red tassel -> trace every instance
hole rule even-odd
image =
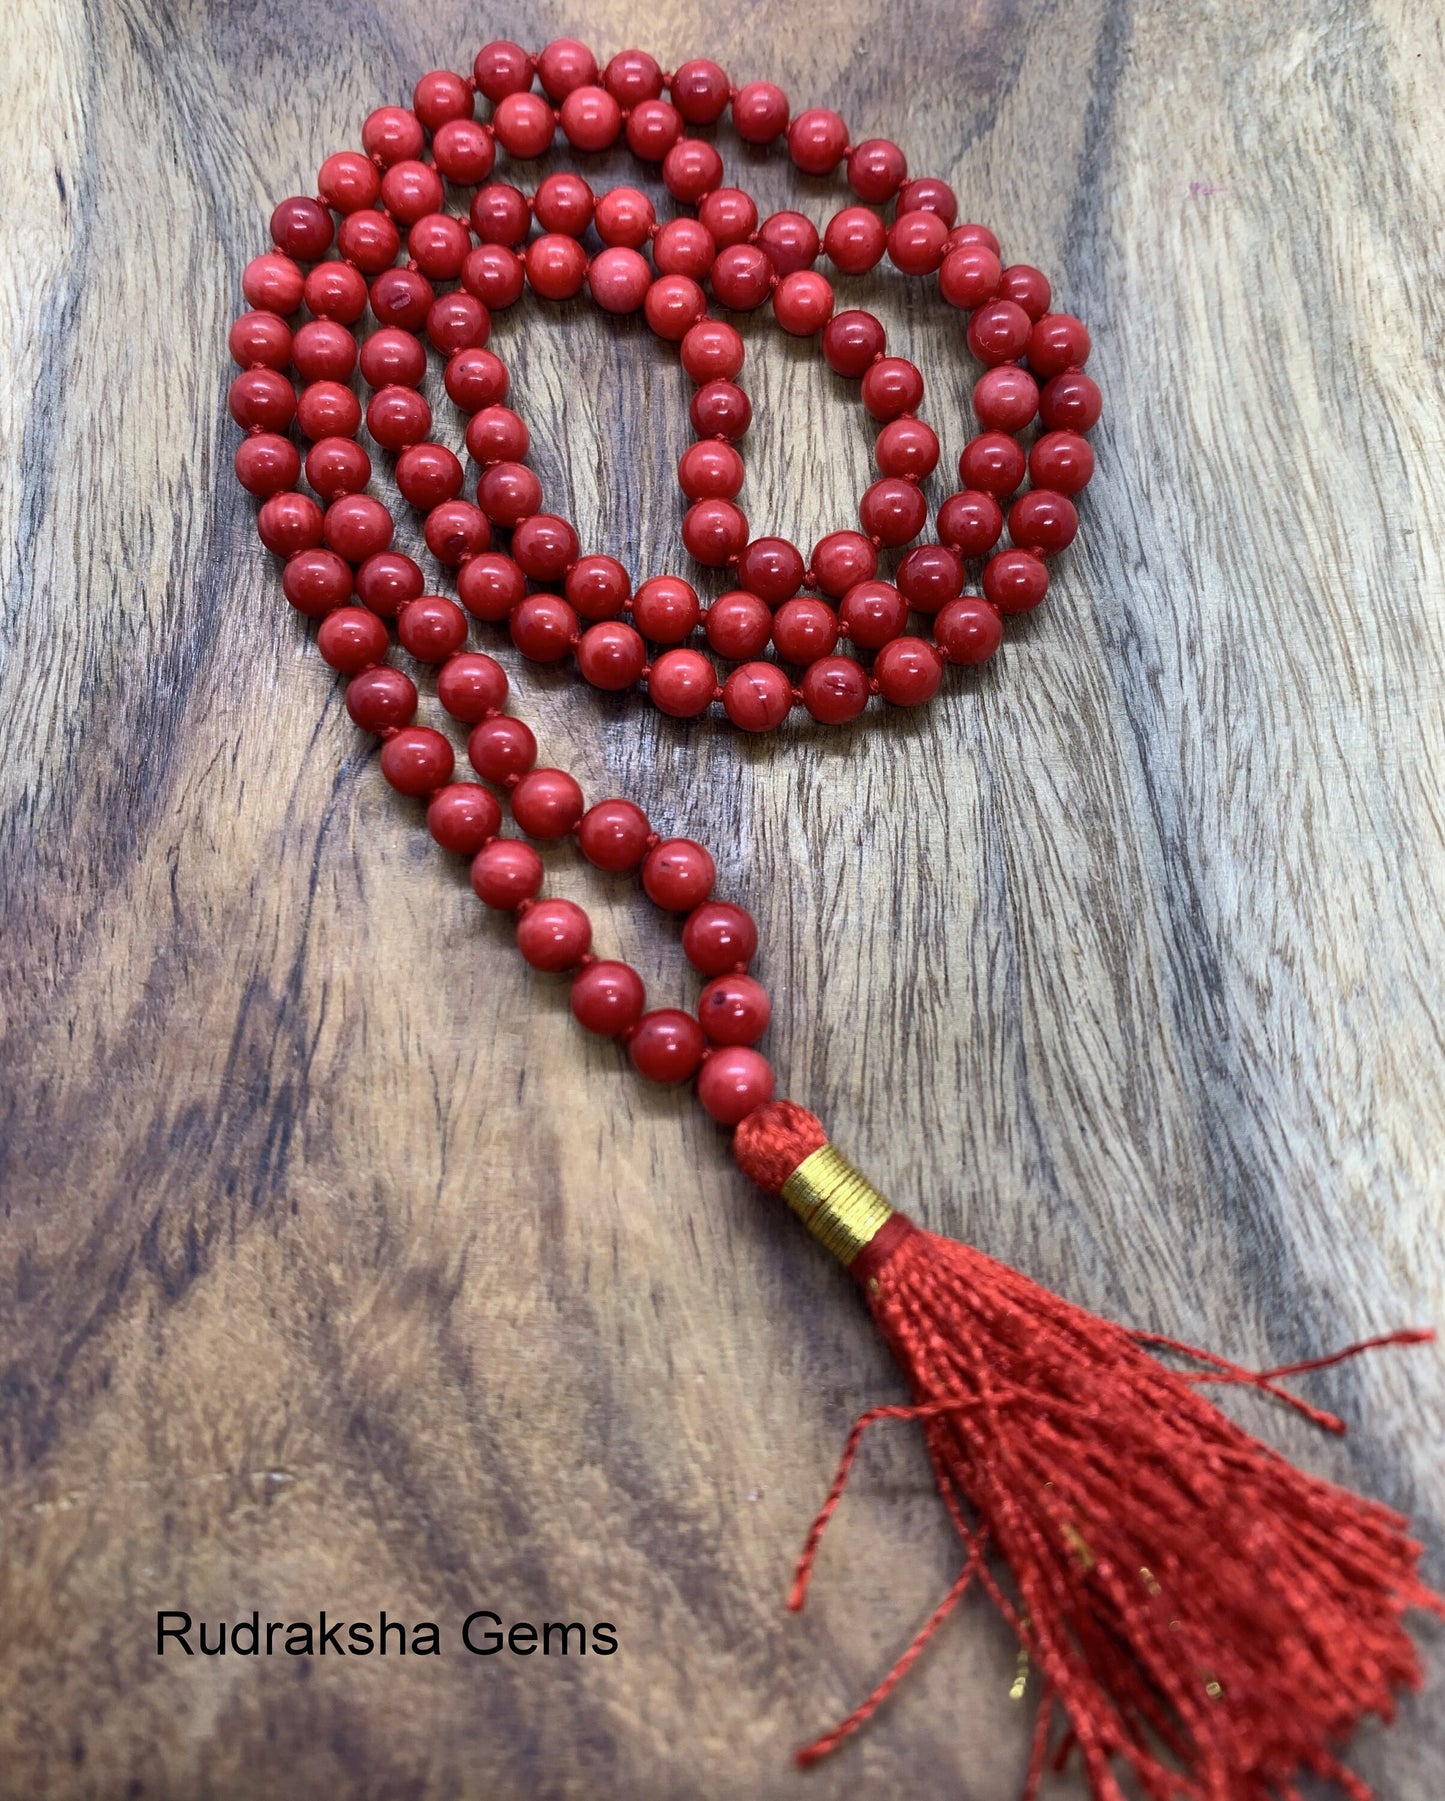
[[[1419,1552],[1401,1516],[1300,1471],[1237,1426],[1201,1395],[1200,1383],[1246,1383],[1285,1400],[1330,1431],[1344,1427],[1278,1388],[1277,1380],[1370,1347],[1258,1374],[1151,1334],[1130,1332],[1072,1305],[970,1247],[924,1232],[895,1212],[850,1265],[909,1381],[917,1404],[874,1408],[852,1428],[834,1484],[804,1547],[789,1605],[801,1607],[820,1538],[838,1502],[865,1429],[880,1418],[920,1421],[942,1496],[966,1550],[961,1575],[887,1677],[847,1720],[798,1754],[805,1765],[825,1755],[869,1718],[974,1581],[1004,1614],[1039,1674],[1043,1695],[1024,1801],[1032,1801],[1042,1780],[1055,1708],[1068,1726],[1055,1763],[1076,1747],[1096,1801],[1124,1801],[1123,1772],[1153,1801],[1298,1801],[1297,1776],[1332,1778],[1353,1801],[1370,1793],[1336,1756],[1366,1713],[1392,1718],[1397,1691],[1420,1686],[1420,1662],[1400,1619],[1411,1608],[1445,1611],[1417,1575]],[[815,1117],[788,1101],[761,1108],[738,1128],[734,1150],[744,1171],[774,1191],[827,1139]],[[1191,1375],[1165,1367],[1147,1347],[1193,1357],[1209,1367]],[[1368,1343],[1422,1342],[1433,1334],[1411,1331]]]

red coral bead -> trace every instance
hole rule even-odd
[[[689,912],[708,898],[712,891],[716,877],[715,862],[706,847],[690,839],[679,838],[661,841],[647,855],[642,865],[641,880],[645,892],[654,903],[668,910]]]
[[[914,706],[924,703],[936,693],[942,677],[942,660],[935,646],[920,638],[900,637],[883,646],[874,662],[873,675],[885,700],[895,705]]]
[[[433,838],[442,848],[457,854],[473,857],[498,833],[501,823],[501,809],[495,797],[479,784],[470,782],[447,784],[433,794],[427,808],[427,826]]]
[[[757,928],[751,916],[745,909],[732,903],[708,901],[694,909],[683,928],[682,945],[689,962],[705,975],[714,976],[745,968],[757,949]]]
[[[536,901],[521,914],[516,927],[516,942],[521,955],[530,966],[544,973],[562,973],[576,967],[587,954],[591,943],[591,923],[585,911],[574,902],[555,898]]]
[[[483,406],[491,406],[506,399],[509,380],[505,364],[493,351],[473,349],[459,351],[448,360],[444,377],[447,393],[465,413],[475,413]]]
[[[445,356],[461,349],[484,344],[490,335],[491,323],[488,311],[481,301],[466,292],[455,292],[437,297],[428,310],[426,318],[426,332],[431,343]]]
[[[638,249],[648,241],[655,222],[655,210],[647,196],[635,188],[620,187],[600,196],[596,204],[595,223],[598,236],[607,246]]]
[[[893,420],[884,426],[875,443],[875,459],[881,473],[887,476],[907,477],[915,481],[925,479],[937,465],[940,449],[937,435],[924,421],[910,416]]]
[[[730,974],[721,976],[706,984],[698,998],[698,1018],[709,1041],[718,1045],[752,1045],[762,1036],[769,1022],[771,1010],[768,996],[760,984],[750,976]]]
[[[867,537],[855,531],[840,531],[823,536],[814,548],[811,564],[814,579],[822,592],[834,598],[841,598],[855,583],[871,579],[876,571],[878,558],[876,550]]]
[[[489,907],[503,911],[511,911],[534,897],[540,889],[544,875],[542,860],[533,847],[515,839],[496,838],[482,847],[475,856],[470,871],[470,879],[474,892]]]
[[[1015,360],[1026,352],[1032,323],[1022,308],[1012,301],[994,299],[979,307],[972,316],[967,333],[967,342],[974,355],[987,364],[994,365]]]
[[[246,370],[234,379],[229,390],[229,409],[234,420],[244,429],[261,429],[280,433],[286,430],[295,415],[297,404],[296,392],[289,380],[275,368],[258,367]]]
[[[1068,314],[1046,314],[1037,318],[1031,329],[1027,349],[1030,368],[1040,377],[1047,380],[1068,370],[1082,368],[1088,358],[1091,347],[1090,335],[1080,320]]]
[[[841,630],[852,642],[863,649],[876,649],[899,636],[906,628],[909,608],[907,602],[895,586],[884,581],[868,580],[856,584],[843,598],[839,611]]]
[[[380,165],[388,167],[399,161],[420,157],[424,144],[424,133],[420,122],[410,110],[386,105],[370,113],[363,123],[361,133],[363,149]]]
[[[813,663],[804,673],[800,685],[804,705],[812,717],[824,724],[843,724],[855,719],[866,708],[870,695],[867,673],[856,660],[841,656],[830,656]]]
[[[730,92],[730,85],[726,73],[716,62],[706,59],[691,59],[680,65],[667,84],[674,105],[689,124],[702,125],[714,123],[727,108]]]
[[[886,334],[880,321],[871,313],[855,309],[833,315],[824,329],[822,340],[823,353],[829,367],[842,376],[855,379],[862,377],[883,352],[886,342]]]
[[[758,1108],[774,1098],[775,1078],[770,1063],[755,1050],[740,1045],[716,1049],[703,1063],[697,1080],[697,1096],[705,1111],[720,1125],[734,1127]]]
[[[458,567],[490,546],[490,528],[486,518],[479,509],[459,500],[441,502],[428,513],[424,526],[424,535],[428,548],[437,559],[448,567]]]
[[[257,516],[258,533],[266,549],[282,557],[289,557],[298,551],[317,547],[322,543],[323,525],[321,510],[310,497],[294,492],[273,494],[263,501]]]
[[[1032,423],[1038,411],[1039,391],[1036,382],[1028,372],[1014,365],[991,368],[976,383],[973,392],[973,405],[981,427],[1013,433],[1020,432]]]
[[[351,389],[336,381],[316,381],[308,384],[296,398],[297,424],[304,435],[313,439],[334,436],[352,437],[359,429],[361,421],[360,404]]]
[[[754,594],[772,607],[798,593],[806,572],[802,555],[791,543],[780,537],[770,536],[756,539],[746,545],[738,558],[737,583],[739,587]]]
[[[537,222],[546,232],[579,238],[591,223],[595,212],[595,197],[588,183],[580,176],[570,172],[557,172],[545,178],[534,195],[532,205]]]
[[[702,441],[689,447],[680,458],[677,471],[679,484],[685,496],[694,500],[709,497],[734,498],[742,486],[745,472],[741,456],[727,442]]]
[[[491,123],[496,138],[509,155],[520,160],[531,160],[542,156],[552,144],[556,126],[556,116],[545,99],[529,91],[506,95],[496,106]]]
[[[900,216],[917,211],[927,211],[937,214],[950,229],[957,217],[957,199],[951,187],[939,178],[926,177],[907,181],[897,195],[897,210]]]
[[[683,579],[671,576],[658,576],[646,580],[637,589],[632,598],[632,620],[637,630],[646,638],[657,644],[674,644],[682,642],[694,630],[701,616],[697,592]]]
[[[1095,462],[1093,451],[1087,440],[1075,431],[1061,430],[1048,433],[1036,440],[1029,452],[1028,462],[1030,477],[1035,487],[1046,488],[1071,496],[1081,492],[1092,478]]]
[[[723,187],[713,190],[703,198],[698,207],[698,221],[708,232],[718,249],[747,241],[758,227],[758,209],[749,195],[737,188]]]
[[[499,715],[484,720],[475,727],[468,739],[468,757],[478,774],[488,780],[503,786],[513,778],[519,778],[535,765],[537,748],[535,737],[525,722],[507,715]]]
[[[467,253],[461,268],[462,285],[489,309],[496,312],[511,305],[521,296],[525,283],[526,264],[520,255],[503,245],[482,243]]]
[[[472,228],[482,243],[514,248],[526,239],[532,220],[531,204],[525,195],[513,185],[502,182],[492,182],[483,187],[473,196],[468,210]]]
[[[378,390],[368,403],[366,416],[368,432],[383,448],[395,451],[420,442],[431,431],[432,417],[429,405],[417,390],[394,384]]]
[[[794,211],[780,211],[769,216],[757,230],[756,242],[764,251],[778,276],[783,277],[796,272],[809,270],[818,257],[819,237],[816,229],[807,217]]]
[[[490,656],[474,652],[454,655],[443,664],[437,676],[437,699],[449,716],[473,726],[502,708],[508,692],[508,680],[502,667]]]
[[[918,276],[939,270],[949,229],[935,213],[920,211],[900,215],[887,232],[887,246],[889,258],[905,275]]]
[[[566,836],[577,826],[583,814],[584,804],[581,788],[570,774],[559,769],[541,768],[532,771],[521,779],[511,793],[511,810],[517,826],[534,839],[551,840]]]
[[[518,462],[503,462],[488,468],[478,483],[478,504],[492,522],[509,530],[538,510],[541,500],[541,483],[533,471]]]
[[[468,118],[447,121],[434,134],[432,147],[435,166],[446,179],[458,185],[474,186],[486,180],[494,167],[495,157],[494,137],[489,127]]]
[[[307,382],[325,379],[343,382],[348,381],[357,362],[356,340],[350,331],[332,320],[312,320],[298,328],[292,343],[292,360],[298,374]]]
[[[583,855],[596,867],[611,873],[619,873],[636,868],[646,854],[651,832],[650,823],[645,813],[633,803],[622,799],[612,798],[597,803],[585,813],[578,826],[578,843]]]
[[[537,513],[521,521],[514,530],[510,547],[513,558],[530,578],[539,583],[549,584],[560,580],[578,555],[578,535],[570,522],[551,514]]]
[[[369,295],[372,310],[379,324],[415,331],[423,326],[435,296],[433,286],[419,271],[398,267],[383,271],[372,283]]]
[[[789,117],[789,104],[783,91],[774,84],[764,81],[754,81],[744,85],[732,98],[732,116],[735,129],[744,142],[756,145],[770,144],[787,129]]]
[[[463,77],[447,70],[434,70],[422,76],[415,85],[412,100],[412,110],[429,131],[435,132],[448,121],[471,118],[473,111],[473,97],[471,87]]]
[[[721,698],[725,710],[732,723],[747,731],[760,732],[776,729],[787,716],[793,704],[792,685],[785,673],[773,662],[753,661],[742,665],[730,674],[723,686]]]
[[[680,343],[706,312],[706,299],[699,284],[686,275],[665,274],[652,281],[646,293],[644,311],[649,327],[665,342]]]
[[[317,191],[322,201],[343,216],[362,208],[373,207],[380,194],[381,175],[375,164],[368,157],[348,151],[336,153],[326,158],[319,171]]]
[[[644,1078],[661,1083],[675,1083],[688,1080],[696,1071],[706,1048],[702,1028],[693,1016],[676,1009],[659,1009],[642,1015],[628,1040],[628,1052],[634,1066]]]
[[[1076,508],[1066,496],[1048,490],[1034,489],[1020,496],[1009,509],[1008,522],[1010,534],[1017,546],[1047,555],[1057,553],[1068,546],[1076,535],[1078,522]]]
[[[729,660],[739,661],[757,657],[767,646],[773,627],[773,616],[765,603],[752,594],[737,590],[720,595],[705,612],[704,625],[708,643],[717,654]]]
[[[325,500],[333,501],[344,495],[362,492],[369,483],[371,475],[371,461],[364,448],[349,437],[332,436],[318,439],[305,458],[306,477],[313,489]]]
[[[442,205],[444,194],[443,184],[435,168],[418,160],[407,160],[396,164],[386,170],[382,180],[381,193],[382,201],[395,220],[406,226],[411,226],[428,215],[438,213]]]
[[[914,610],[934,614],[946,603],[961,594],[963,582],[963,566],[959,551],[951,546],[952,540],[945,537],[945,542],[919,546],[900,562],[896,575],[896,585]],[[1002,529],[1002,513],[998,517],[998,531]],[[944,534],[940,510],[940,534]]]
[[[1040,416],[1047,431],[1066,429],[1082,433],[1088,431],[1097,423],[1102,407],[1100,391],[1091,378],[1081,371],[1071,370],[1055,376],[1047,382],[1041,396]]]
[[[649,694],[660,710],[673,717],[684,718],[696,717],[706,710],[717,694],[716,676],[709,660],[699,652],[684,649],[666,651],[653,665],[648,680]]]
[[[445,501],[453,499],[460,493],[464,478],[464,471],[458,458],[444,446],[428,442],[407,447],[398,457],[395,472],[398,489],[411,504],[427,511]]]
[[[794,164],[804,173],[815,177],[830,174],[842,160],[849,144],[849,132],[845,121],[838,113],[822,108],[809,108],[795,116],[787,130],[788,151]]]
[[[937,615],[934,626],[936,642],[946,658],[953,664],[975,665],[986,661],[996,653],[1002,640],[1002,623],[998,609],[985,599],[975,596],[963,596],[948,603]]]
[[[605,692],[617,692],[633,686],[641,677],[646,665],[646,647],[638,632],[619,619],[598,621],[582,634],[575,650],[580,672],[591,685]]]
[[[371,610],[383,618],[395,617],[406,604],[420,595],[424,587],[422,571],[412,559],[400,553],[388,550],[369,557],[356,571],[355,584],[358,597]]]
[[[719,498],[705,498],[694,503],[684,516],[681,533],[684,545],[693,558],[705,567],[722,567],[740,554],[748,538],[748,523],[746,517],[732,501]]]
[[[865,408],[873,418],[884,422],[916,410],[923,398],[924,387],[922,375],[915,365],[905,358],[885,357],[873,362],[863,377],[861,395]]]
[[[564,595],[581,618],[591,621],[611,620],[619,617],[631,592],[630,578],[623,565],[611,556],[595,554],[579,558],[565,574]]]
[[[683,122],[679,113],[669,104],[659,99],[642,101],[631,110],[626,120],[625,135],[629,147],[642,161],[661,163],[682,135]]]
[[[660,65],[649,53],[636,49],[627,49],[617,53],[610,59],[603,73],[603,82],[607,90],[621,105],[632,106],[645,99],[659,97],[664,86],[664,76]]]
[[[839,210],[825,228],[822,245],[824,251],[840,272],[851,275],[861,275],[874,268],[883,257],[887,243],[887,230],[878,215],[868,207],[852,206]]]
[[[836,613],[825,601],[811,598],[792,599],[780,607],[772,622],[772,637],[778,656],[790,664],[808,665],[833,652],[839,636],[839,625]]]
[[[495,623],[506,619],[514,607],[521,603],[526,591],[525,578],[519,566],[509,557],[501,553],[491,552],[472,555],[462,563],[457,579],[457,591],[462,603],[475,617]]]
[[[255,496],[266,497],[294,488],[300,474],[300,457],[296,447],[287,439],[275,433],[260,433],[245,439],[237,448],[234,459],[235,472],[242,487]]]
[[[1029,265],[1015,264],[1003,270],[999,291],[1000,297],[1014,302],[1021,307],[1032,321],[1037,321],[1048,311],[1052,292],[1048,279],[1037,269]]]
[[[366,310],[368,294],[364,277],[358,270],[345,263],[330,261],[313,267],[304,284],[303,299],[315,317],[332,319],[343,325],[354,324]]]
[[[472,459],[485,467],[501,463],[516,463],[526,456],[530,443],[530,435],[524,421],[512,409],[499,405],[490,405],[479,409],[468,422],[465,435],[467,450]]]
[[[497,40],[484,45],[474,59],[473,72],[478,89],[486,99],[496,103],[509,94],[524,91],[530,87],[533,79],[533,60],[522,47],[508,40]]]
[[[329,547],[351,562],[358,563],[388,547],[395,529],[389,510],[381,503],[368,495],[343,495],[327,508],[324,518],[324,534]]]
[[[866,490],[859,503],[859,518],[866,532],[885,547],[896,547],[908,542],[922,530],[927,518],[927,503],[919,487],[913,482],[898,477],[882,477]]]
[[[684,371],[692,381],[700,385],[715,380],[729,381],[739,373],[744,363],[745,351],[741,336],[735,328],[723,321],[703,317],[691,326],[681,343],[680,357]],[[676,221],[680,226],[689,222]]]
[[[510,615],[509,628],[513,643],[524,656],[536,662],[557,662],[570,654],[579,637],[578,617],[565,600],[557,595],[545,592],[529,594]]]
[[[1010,549],[993,556],[985,566],[983,577],[984,592],[987,599],[1005,613],[1016,613],[1031,610],[1043,600],[1049,584],[1048,570],[1040,558],[1027,549]]]
[[[414,333],[388,327],[375,330],[360,349],[360,365],[362,376],[372,388],[381,388],[391,384],[414,387],[420,384],[426,372],[426,354],[424,346]]]
[[[417,692],[414,684],[402,671],[386,666],[368,668],[349,682],[346,695],[347,711],[358,728],[377,734],[397,730],[409,724],[416,714]]]
[[[689,415],[693,428],[700,437],[716,437],[733,442],[746,433],[751,420],[751,403],[745,392],[730,381],[710,381],[696,391],[690,404]]]
[[[322,620],[317,637],[318,650],[329,666],[342,674],[351,676],[381,662],[389,648],[389,636],[384,622],[366,608],[358,606],[340,606]]]
[[[776,277],[766,253],[753,244],[740,243],[726,247],[718,253],[711,270],[711,283],[714,294],[721,305],[732,310],[753,311],[769,297]]]
[[[666,153],[662,167],[663,180],[670,194],[684,204],[696,205],[704,195],[719,185],[723,171],[722,158],[713,145],[699,139],[679,138]]]
[[[588,286],[593,300],[603,311],[616,316],[635,312],[644,304],[653,277],[646,261],[636,250],[620,245],[602,250],[592,261],[588,271]]]
[[[552,40],[542,50],[536,58],[537,75],[546,93],[556,102],[577,88],[594,84],[598,77],[598,65],[592,51],[577,39],[563,37]]]
[[[362,210],[348,216],[342,223],[338,237],[338,247],[343,258],[353,263],[367,275],[377,275],[394,263],[400,248],[400,235],[395,221],[378,211]],[[397,216],[405,221],[406,209],[398,207]],[[388,181],[396,172],[388,171]],[[440,184],[438,184],[438,203],[440,199]]]
[[[967,489],[986,492],[1000,498],[1011,495],[1023,481],[1026,465],[1025,452],[1010,435],[990,430],[970,440],[959,459],[959,477]]]
[[[293,336],[291,329],[278,314],[263,310],[243,313],[231,327],[228,343],[232,358],[245,369],[262,366],[279,371],[284,370],[292,358]]]
[[[631,1030],[641,1018],[645,1004],[645,989],[642,979],[630,965],[619,961],[599,960],[582,969],[573,980],[570,996],[571,1011],[584,1029],[602,1036],[615,1037]]]
[[[560,109],[560,125],[565,136],[575,148],[586,153],[600,153],[615,143],[622,129],[623,114],[616,98],[603,88],[587,85],[572,90],[562,102]]]
[[[251,261],[243,272],[242,287],[246,299],[252,307],[271,311],[280,316],[288,316],[296,311],[302,301],[304,290],[303,273],[292,259],[278,252],[263,253]]]
[[[380,762],[383,775],[393,788],[404,795],[419,798],[429,795],[450,780],[455,765],[451,745],[442,734],[430,728],[410,726],[399,730],[383,744]]]
[[[941,296],[948,305],[972,311],[992,299],[998,291],[1002,278],[1002,267],[996,254],[982,245],[969,245],[953,249],[944,257],[939,270],[939,288]]]
[[[783,276],[773,293],[773,308],[778,324],[792,336],[810,336],[821,330],[832,315],[834,304],[834,290],[824,276],[810,270],[802,270]]]
[[[711,234],[699,220],[680,216],[661,227],[652,245],[654,266],[660,274],[681,274],[700,282],[706,278],[717,251],[717,246]]]
[[[847,178],[850,186],[859,199],[870,204],[881,204],[894,196],[905,181],[907,174],[906,159],[897,145],[886,139],[869,139],[855,147],[848,157]]]
[[[1003,514],[996,497],[982,490],[967,490],[947,498],[940,507],[937,516],[938,535],[945,544],[953,546],[965,557],[978,557],[986,554],[998,540],[1003,528]]]
[[[398,637],[404,649],[420,661],[429,664],[442,664],[459,651],[466,642],[468,628],[465,614],[455,602],[443,596],[421,596],[406,606],[398,616]]]

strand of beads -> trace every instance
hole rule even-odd
[[[468,615],[504,624],[524,657],[554,664],[574,655],[582,677],[604,691],[643,687],[661,710],[685,719],[715,705],[744,730],[770,729],[797,707],[830,724],[858,717],[873,696],[914,706],[937,690],[944,662],[980,663],[998,647],[1004,614],[1037,605],[1048,585],[1046,559],[1073,539],[1073,500],[1093,471],[1085,433],[1099,415],[1083,325],[1051,312],[1046,278],[1023,264],[1005,270],[986,227],[956,224],[957,202],[944,182],[908,179],[901,151],[884,139],[852,145],[842,119],[818,108],[790,119],[786,97],[763,81],[734,90],[716,63],[688,61],[669,77],[645,52],[623,51],[602,70],[581,44],[559,39],[533,58],[511,43],[486,45],[469,79],[438,70],[418,82],[411,109],[383,106],[363,124],[362,149],[326,159],[313,197],[283,200],[270,222],[275,249],[249,264],[242,285],[251,308],[233,327],[232,414],[247,433],[235,459],[293,607],[316,620],[322,656],[347,678],[351,718],[382,738],[381,769],[398,791],[424,800],[433,837],[470,858],[478,896],[516,915],[518,947],[534,968],[574,972],[572,1008],[585,1027],[622,1039],[644,1075],[697,1082],[704,1107],[730,1125],[773,1092],[771,1069],[753,1047],[768,1023],[768,998],[748,973],[757,931],[744,910],[712,899],[713,858],[692,840],[661,841],[630,801],[585,802],[571,775],[537,766],[532,732],[504,710],[506,674],[468,647]],[[674,574],[633,581],[615,557],[582,551],[573,525],[546,510],[505,365],[489,346],[493,317],[530,289],[544,301],[587,295],[608,314],[641,313],[695,386],[689,412],[697,440],[678,462],[684,548],[703,566],[729,569],[736,585],[704,610],[692,584]],[[751,403],[738,381],[746,354],[737,327],[708,313],[709,297],[734,313],[763,307],[794,337],[817,336],[830,369],[855,382],[876,432],[877,478],[858,501],[861,527],[826,533],[808,559],[781,537],[751,537],[739,500]],[[937,434],[919,416],[924,380],[867,311],[835,312],[832,284],[812,267],[822,252],[844,276],[890,262],[912,277],[937,272],[944,301],[969,310],[968,346],[986,366],[973,394],[980,430],[960,455],[962,489],[936,508],[937,541],[906,551],[891,582],[878,578],[878,552],[908,547],[929,517],[922,487],[942,455]],[[543,862],[531,843],[500,835],[504,800],[520,833],[540,842],[574,833],[585,855],[604,869],[634,869],[657,904],[685,914],[683,950],[707,980],[696,1017],[671,1008],[648,1012],[637,972],[591,955],[591,923],[573,902],[542,896]],[[710,141],[687,134],[730,113],[739,137],[756,146],[784,138],[795,165],[815,177],[843,166],[854,195],[821,233],[799,212],[760,217]],[[577,172],[550,173],[531,194],[493,177],[498,151],[523,162],[546,152],[558,132],[584,154],[625,139],[687,213],[660,225],[648,196],[627,186],[597,195]],[[437,562],[455,573],[458,602],[427,591],[420,565],[391,546],[396,524],[374,495],[363,418]],[[408,654],[434,668],[442,710],[469,728],[468,755],[486,784],[456,783],[449,739],[416,721],[416,684],[387,662],[392,628]],[[480,472],[472,502],[461,457],[432,436],[428,345],[444,358],[444,391],[466,418],[463,447]],[[474,189],[464,218],[445,212],[446,184]],[[984,559],[981,595],[965,591],[965,559]],[[907,632],[911,613],[933,618],[933,642]],[[721,683],[697,639],[735,667]],[[1026,453],[1017,438],[1039,416],[1046,429]],[[474,117],[477,94],[493,105],[489,122]],[[370,394],[364,410],[352,385],[357,369]],[[874,661],[835,654],[841,639]],[[357,345],[368,309],[376,327]]]

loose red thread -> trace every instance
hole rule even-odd
[[[1445,1610],[1416,1574],[1419,1552],[1401,1516],[1300,1471],[1218,1411],[1201,1390],[1206,1383],[1255,1387],[1334,1432],[1342,1423],[1278,1386],[1282,1380],[1384,1345],[1428,1342],[1430,1332],[1394,1332],[1315,1359],[1257,1372],[1157,1334],[1132,1332],[1085,1312],[970,1247],[921,1231],[896,1214],[851,1266],[909,1381],[915,1404],[870,1408],[850,1430],[836,1476],[803,1547],[788,1603],[801,1607],[819,1548],[870,1425],[885,1418],[921,1424],[939,1488],[966,1552],[958,1578],[881,1683],[845,1720],[797,1754],[805,1765],[827,1755],[876,1713],[974,1582],[1004,1614],[1039,1677],[1043,1695],[1023,1796],[1034,1801],[1046,1769],[1077,1752],[1096,1801],[1125,1801],[1124,1772],[1150,1801],[1299,1801],[1298,1776],[1332,1779],[1352,1801],[1367,1801],[1368,1790],[1337,1755],[1365,1715],[1393,1716],[1398,1692],[1420,1686],[1420,1665],[1401,1618],[1409,1609]],[[739,1162],[764,1187],[778,1187],[825,1138],[816,1120],[789,1102],[755,1112],[734,1139]],[[1156,1350],[1186,1356],[1209,1367],[1178,1372],[1159,1361]],[[1067,1723],[1050,1757],[1055,1715]]]

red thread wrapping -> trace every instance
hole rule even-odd
[[[1203,1383],[1249,1384],[1287,1401],[1329,1430],[1340,1423],[1278,1388],[1279,1379],[1383,1343],[1420,1342],[1430,1333],[1395,1334],[1307,1363],[1256,1373],[1152,1334],[1132,1333],[1075,1307],[973,1248],[900,1224],[859,1272],[875,1318],[909,1379],[916,1405],[871,1409],[850,1432],[837,1476],[801,1555],[789,1604],[801,1607],[821,1536],[838,1503],[865,1430],[881,1418],[921,1423],[941,1494],[966,1551],[961,1575],[883,1682],[846,1720],[798,1754],[804,1764],[827,1754],[875,1713],[972,1582],[981,1586],[1011,1625],[1035,1669],[1043,1693],[1024,1799],[1034,1801],[1046,1767],[1077,1751],[1096,1801],[1124,1801],[1126,1780],[1152,1801],[1295,1801],[1303,1773],[1335,1781],[1353,1801],[1367,1801],[1368,1790],[1338,1759],[1364,1715],[1392,1718],[1398,1692],[1420,1686],[1420,1662],[1401,1619],[1412,1607],[1445,1612],[1417,1575],[1418,1551],[1401,1516],[1300,1471],[1236,1425],[1200,1393]],[[734,1145],[744,1169],[771,1177],[820,1130],[786,1102],[744,1121]],[[1163,1365],[1148,1347],[1190,1355],[1209,1367],[1185,1373]],[[1060,1713],[1066,1725],[1051,1761],[1052,1720]]]

